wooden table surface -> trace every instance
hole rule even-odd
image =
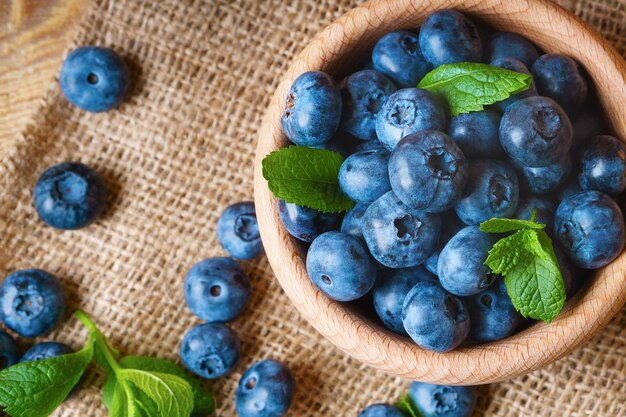
[[[0,154],[21,134],[26,124],[37,107],[38,101],[51,83],[55,82],[62,60],[63,54],[72,35],[73,29],[88,6],[90,0],[0,0]]]

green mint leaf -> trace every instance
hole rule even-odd
[[[262,160],[262,169],[264,178],[268,181],[269,188],[277,198],[282,199],[289,203],[312,208],[325,213],[336,213],[348,211],[355,204],[344,194],[339,186],[338,176],[340,167],[344,159],[339,153],[324,149],[318,149],[301,146],[290,146],[270,153]]]
[[[407,395],[401,399],[394,405],[399,409],[406,415],[409,417],[421,417],[421,416],[409,395]]]
[[[113,410],[112,409],[113,400],[114,392],[117,387],[117,379],[113,373],[110,373],[107,378],[103,389],[102,402],[109,411]]]
[[[505,275],[513,269],[518,268],[518,264],[527,264],[535,254],[527,249],[532,245],[529,241],[530,237],[527,230],[521,230],[511,235],[503,238],[497,241],[490,250],[485,263],[490,268],[493,273],[498,274]]]
[[[170,374],[144,371],[133,369],[122,369],[116,372],[119,383],[128,387],[129,383],[148,397],[155,405],[159,413],[155,414],[151,406],[145,403],[141,402],[141,397],[136,395],[131,389],[126,390],[127,397],[132,398],[142,404],[145,412],[150,412],[150,417],[189,417],[193,410],[193,394],[191,386],[184,379]]]
[[[420,82],[417,87],[427,90],[436,95],[445,99],[449,105],[451,114],[455,116],[464,113],[483,110],[483,106],[492,104],[506,99],[512,95],[528,89],[532,82],[532,76],[485,64],[479,63],[459,62],[461,63],[444,64],[429,72]]]
[[[112,393],[111,403],[111,407],[109,410],[109,417],[151,417],[158,416],[158,410],[155,405],[142,404],[136,396],[137,389],[133,387],[129,382],[124,384],[116,384]]]
[[[151,357],[141,356],[125,356],[119,363],[123,368],[136,369],[151,372],[156,372],[174,375],[183,379],[191,386],[194,399],[194,403],[193,414],[208,415],[214,411],[215,404],[212,394],[206,390],[201,382],[187,374],[184,369],[173,362],[169,360]]]
[[[546,227],[546,224],[536,223],[531,217],[531,220],[510,219],[504,218],[493,218],[480,224],[480,231],[488,233],[503,233],[520,230],[528,228],[533,229],[542,229]]]
[[[0,372],[0,405],[6,413],[14,417],[45,417],[50,415],[64,400],[81,378],[86,368],[94,356],[94,338],[91,334],[85,347],[79,351],[74,353],[37,361],[19,363]]]

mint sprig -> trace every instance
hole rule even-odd
[[[74,314],[89,330],[88,340],[84,348],[77,352],[48,359],[17,364],[0,372],[0,408],[13,417],[45,417],[50,415],[65,399],[78,382],[89,364],[93,362],[102,367],[108,375],[103,396],[103,402],[109,410],[109,417],[188,417],[193,413],[206,415],[212,412],[214,408],[213,397],[202,388],[201,384],[187,375],[184,370],[172,362],[161,359],[136,356],[128,356],[119,360],[119,352],[113,348],[107,339],[84,312],[78,311]]]
[[[421,414],[419,413],[410,396],[406,395],[396,402],[395,406],[403,412],[408,417],[421,417]]]
[[[311,208],[326,213],[336,213],[348,211],[355,205],[341,190],[338,179],[339,170],[344,159],[339,153],[324,149],[319,149],[300,146],[289,146],[270,153],[262,160],[262,169],[263,175],[275,197],[297,205]]]
[[[532,82],[532,76],[485,64],[479,63],[462,62],[441,65],[427,74],[416,87],[424,89],[446,100],[450,108],[450,112],[454,116],[464,113],[483,110],[484,106],[492,104],[506,99],[512,95],[524,91],[530,87]]]
[[[494,273],[505,276],[505,286],[514,306],[523,316],[542,320],[549,323],[560,313],[565,303],[566,298],[563,280],[556,255],[550,238],[542,229],[546,226],[536,222],[536,209],[533,213],[529,221],[510,219],[492,219],[482,223],[480,227],[481,231],[489,233],[502,233],[516,230],[514,234],[502,238],[496,242],[490,251],[485,263]]]

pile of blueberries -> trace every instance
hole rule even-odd
[[[506,338],[522,326],[523,319],[512,304],[503,281],[484,264],[491,247],[501,236],[481,232],[478,224],[492,218],[530,219],[533,209],[553,240],[568,297],[580,288],[586,271],[608,265],[624,248],[624,218],[615,199],[626,187],[626,148],[620,140],[606,134],[606,128],[586,75],[574,60],[561,54],[542,53],[528,40],[514,33],[487,31],[452,9],[431,14],[417,33],[399,31],[386,34],[374,46],[369,65],[337,82],[324,72],[306,72],[297,78],[290,89],[282,117],[283,134],[295,145],[335,150],[346,157],[337,177],[341,189],[356,205],[344,217],[278,201],[279,214],[288,233],[309,245],[305,264],[311,281],[328,297],[343,302],[359,300],[358,307],[373,312],[393,332],[411,337],[420,347],[445,353],[463,344],[488,342]],[[416,86],[429,70],[454,62],[481,62],[534,76],[531,88],[479,111],[450,117],[447,102]]]
[[[185,278],[185,295],[189,309],[207,323],[193,327],[184,337],[180,352],[183,363],[192,372],[209,380],[229,374],[238,363],[241,353],[240,341],[236,333],[223,323],[234,319],[244,310],[250,300],[252,289],[250,280],[235,260],[225,257],[205,259],[192,267]],[[79,162],[64,162],[48,169],[39,177],[34,190],[34,205],[40,219],[49,226],[63,230],[80,229],[94,222],[106,209],[108,192],[104,181],[95,170]],[[0,285],[0,320],[8,329],[25,338],[40,337],[50,332],[62,319],[66,306],[63,288],[60,279],[38,268],[14,271]],[[86,111],[99,112],[108,110],[121,103],[129,87],[129,74],[122,58],[111,49],[96,47],[82,47],[70,53],[63,66],[60,77],[61,89],[67,100]],[[292,401],[296,382],[287,367],[278,361],[267,359],[255,363],[245,371],[238,385],[235,401],[238,414],[242,417],[279,417],[285,414]],[[243,202],[229,206],[219,218],[217,228],[218,241],[233,259],[252,260],[263,252],[253,202]],[[37,343],[21,355],[14,339],[6,332],[0,330],[0,371],[19,362],[40,360],[71,353],[72,349],[65,344],[53,342]]]

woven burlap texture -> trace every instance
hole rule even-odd
[[[96,0],[74,40],[74,46],[92,44],[111,46],[128,60],[134,77],[130,97],[119,109],[103,114],[88,114],[66,103],[54,81],[26,133],[0,162],[0,272],[3,276],[19,268],[40,267],[60,276],[67,291],[71,309],[81,308],[91,314],[113,343],[125,353],[155,355],[177,359],[180,341],[185,331],[199,322],[184,306],[183,277],[192,264],[206,257],[225,255],[216,240],[215,229],[218,216],[228,204],[252,198],[253,157],[256,131],[277,82],[294,56],[316,32],[357,3],[344,0],[297,0],[181,1]],[[278,285],[264,257],[242,264],[254,282],[254,297],[246,313],[232,324],[243,340],[243,358],[233,375],[210,384],[217,398],[217,416],[234,416],[234,392],[241,373],[254,361],[268,357],[282,360],[293,370],[299,388],[289,416],[354,416],[368,403],[397,400],[410,383],[373,370],[347,357],[318,335],[296,312]],[[505,383],[482,387],[476,416],[584,416],[605,417],[626,416],[625,309],[597,337],[574,353],[544,369]],[[32,203],[32,190],[38,174],[48,166],[66,160],[79,160],[102,172],[112,192],[109,210],[96,224],[79,231],[57,232],[38,221]],[[625,0],[566,1],[562,4],[595,26],[624,53],[626,49]],[[100,393],[103,381],[98,369],[90,369],[82,387],[53,415],[69,417],[106,416]],[[50,337],[80,347],[87,334],[70,315]]]

